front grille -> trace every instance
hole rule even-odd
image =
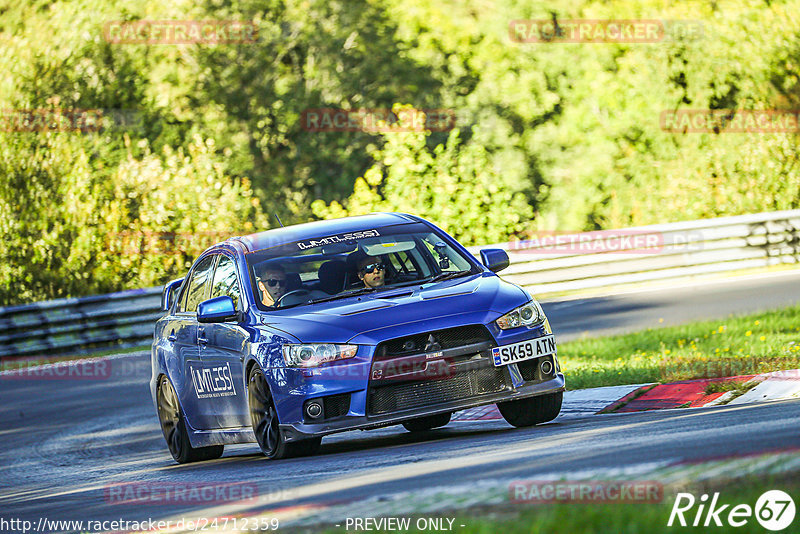
[[[323,397],[324,418],[328,419],[341,416],[347,414],[350,408],[350,393],[346,393],[344,394],[340,394]]]
[[[375,360],[389,359],[395,357],[460,347],[483,342],[493,342],[492,337],[484,325],[467,325],[401,337],[380,343],[376,349]],[[430,336],[433,336],[434,340],[439,346],[438,348],[425,349],[429,342]]]
[[[506,377],[507,373],[504,368],[484,367],[460,372],[449,378],[438,380],[427,380],[385,385],[370,388],[368,399],[368,415],[376,415],[434,405],[488,394],[501,392],[508,387]]]

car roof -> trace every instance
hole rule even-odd
[[[227,241],[237,241],[243,244],[247,252],[251,252],[301,240],[318,238],[345,233],[368,230],[391,225],[423,221],[418,217],[403,213],[391,213],[387,212],[312,222],[278,228],[245,236],[231,238]]]

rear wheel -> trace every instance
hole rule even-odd
[[[499,410],[504,419],[510,424],[516,427],[526,427],[550,421],[557,417],[561,408],[563,397],[563,392],[556,393],[538,396],[512,401],[497,404]]]
[[[165,375],[160,381],[157,393],[157,401],[158,413],[162,431],[169,450],[174,459],[179,463],[187,463],[215,459],[221,457],[224,451],[224,445],[196,448],[192,447],[189,438],[184,416],[180,407],[175,390]]]
[[[315,438],[294,442],[286,442],[284,434],[280,427],[277,413],[268,384],[260,368],[254,367],[250,374],[248,382],[248,400],[252,423],[257,443],[267,458],[272,459],[279,459],[300,456],[313,455],[319,450],[321,443],[321,438]]]
[[[428,416],[415,419],[402,423],[406,430],[413,432],[425,431],[444,426],[450,422],[451,416],[450,412],[431,416]]]

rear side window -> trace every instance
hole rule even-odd
[[[210,298],[221,296],[227,296],[231,297],[237,309],[239,308],[240,290],[235,263],[233,260],[225,256],[221,256],[214,275]]]
[[[212,255],[205,258],[199,263],[193,272],[189,281],[188,289],[186,294],[186,298],[180,311],[192,312],[196,312],[198,307],[199,303],[205,300],[213,269],[214,262],[217,256]]]

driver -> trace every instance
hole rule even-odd
[[[286,273],[282,267],[278,266],[270,266],[257,277],[257,281],[258,287],[262,294],[262,303],[266,306],[274,306],[277,301],[288,292],[288,282]]]

